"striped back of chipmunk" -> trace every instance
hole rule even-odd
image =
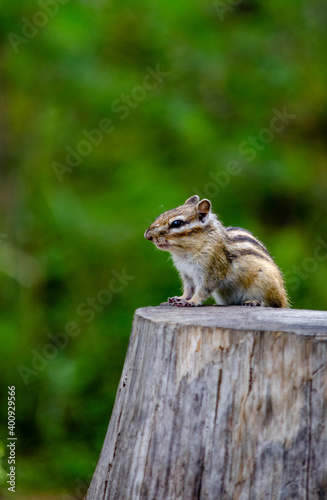
[[[251,232],[239,227],[230,227],[232,226],[226,228],[226,241],[231,254],[230,256],[232,259],[244,255],[250,255],[267,260],[271,262],[274,262],[273,258],[263,243],[260,242]]]

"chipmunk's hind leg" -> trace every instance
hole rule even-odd
[[[256,300],[245,300],[242,305],[245,306],[249,306],[256,307],[254,306],[261,307],[265,307],[265,304],[263,302]]]

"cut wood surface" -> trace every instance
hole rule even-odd
[[[327,499],[327,312],[303,310],[212,306],[195,308],[180,308],[161,306],[138,309],[135,314],[129,346],[113,412],[99,461],[87,495],[87,500],[189,500],[198,499],[221,500],[318,500]]]

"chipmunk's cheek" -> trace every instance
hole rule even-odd
[[[170,247],[170,245],[166,243],[155,243],[157,247],[158,248],[162,250],[168,250]]]

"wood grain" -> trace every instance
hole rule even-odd
[[[327,312],[302,310],[211,306],[185,309],[161,306],[138,309],[135,314],[130,342],[114,408],[100,458],[86,498],[90,500],[190,500],[194,499],[227,500],[282,500],[297,499],[316,500],[327,499]]]

